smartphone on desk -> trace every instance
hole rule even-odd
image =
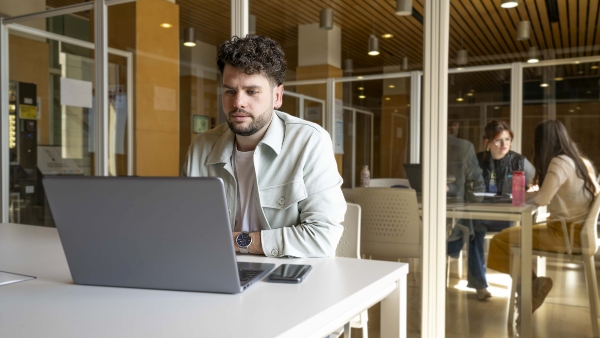
[[[286,264],[281,264],[267,276],[267,281],[277,283],[298,283],[302,282],[308,273],[312,269],[312,265]]]

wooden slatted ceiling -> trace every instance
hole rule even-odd
[[[529,46],[537,46],[546,59],[600,55],[600,32],[598,26],[600,15],[599,0],[521,0],[518,7],[511,9],[500,8],[500,0],[450,0],[449,67],[455,67],[456,52],[463,47],[469,54],[469,66],[484,65],[525,61]],[[289,69],[295,69],[298,63],[298,25],[318,23],[320,10],[328,6],[334,10],[334,24],[342,29],[342,58],[353,59],[355,75],[382,73],[382,66],[399,65],[403,56],[408,56],[412,69],[422,69],[423,24],[414,16],[402,17],[395,15],[395,0],[250,0],[250,13],[257,17],[257,33],[270,36],[282,44],[287,55]],[[175,0],[180,7],[180,28],[195,27],[197,39],[216,46],[230,36],[230,0]],[[500,91],[501,83],[493,75],[478,74],[458,76],[454,87],[461,88],[465,86],[491,91]],[[526,41],[516,41],[516,26],[520,20],[531,20],[531,38]],[[564,67],[565,75],[581,76],[578,72],[583,71],[585,75],[599,75],[599,69],[591,69],[589,65],[569,65]],[[368,37],[373,31],[380,39],[380,56],[367,56]],[[47,0],[48,7],[59,7],[83,2],[85,0]],[[552,23],[548,15],[547,1],[555,1],[558,12],[558,21]],[[424,0],[413,0],[413,7],[417,13],[424,14]],[[525,69],[525,81],[540,77],[534,69]],[[383,39],[379,36],[384,33],[394,34],[393,39]]]

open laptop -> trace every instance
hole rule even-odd
[[[223,181],[219,178],[213,177],[196,178],[184,177],[104,177],[46,176],[42,180],[74,282],[78,284],[123,287],[225,293],[239,293],[268,273],[276,264],[236,262]],[[253,278],[243,281],[249,273]]]
[[[417,194],[422,193],[422,168],[421,164],[407,163],[403,164],[406,176],[409,181],[411,188],[415,190]]]

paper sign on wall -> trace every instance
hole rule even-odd
[[[60,81],[61,89],[61,105],[88,108],[92,108],[92,84],[91,82],[72,79],[62,77]]]

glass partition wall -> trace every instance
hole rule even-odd
[[[510,149],[533,161],[533,130],[539,122],[549,119],[561,120],[582,152],[595,164],[600,163],[598,142],[599,74],[600,60],[597,35],[598,3],[593,1],[520,1],[515,8],[502,8],[500,2],[451,0],[442,3],[418,0],[402,11],[402,1],[313,1],[277,3],[263,0],[180,0],[123,2],[108,7],[108,36],[106,158],[109,175],[178,176],[190,142],[199,134],[222,123],[220,75],[215,62],[218,45],[236,32],[234,18],[244,14],[244,5],[248,10],[248,33],[271,36],[283,46],[288,62],[282,111],[319,124],[331,134],[339,170],[344,179],[343,188],[359,187],[360,168],[368,164],[373,178],[408,178],[405,165],[431,166],[440,178],[446,169],[447,186],[457,178],[445,168],[451,157],[429,160],[423,137],[428,121],[449,121],[448,134],[471,144],[475,153],[486,154],[485,125],[494,120],[506,121],[514,133]],[[46,173],[96,175],[94,137],[98,130],[93,107],[81,102],[95,96],[94,11],[52,15],[29,28],[6,24],[10,37],[9,77],[7,114],[10,156],[9,179],[10,222],[51,225],[51,218],[42,212],[45,206],[37,179]],[[445,313],[442,299],[427,299],[422,280],[433,270],[411,259],[408,299],[408,337],[440,337],[422,328],[445,324],[446,337],[533,336],[507,324],[511,281],[510,276],[485,268],[490,298],[480,296],[468,282],[470,252],[463,248],[462,260],[448,260],[448,279],[430,281],[445,286]],[[591,337],[588,296],[582,266],[550,258],[534,265],[537,276],[551,277],[555,285],[532,318],[535,336],[553,337],[572,336]],[[433,38],[425,36],[427,6],[449,5],[450,26],[439,30],[448,32],[448,50],[434,49],[432,54],[447,56],[449,72],[440,71],[442,78],[447,75],[447,107],[424,114],[424,61],[431,57],[423,52]],[[380,309],[377,304],[369,309],[369,333],[378,337]],[[76,0],[47,0],[43,7],[52,8],[85,3]],[[27,138],[32,139],[37,160],[27,162],[23,152]],[[435,245],[422,243],[423,256],[446,250],[445,245]],[[483,265],[488,254],[489,240],[499,228],[489,229],[483,241]],[[441,227],[423,218],[422,231],[435,233]],[[450,237],[458,219],[448,219],[442,226]],[[60,158],[61,167],[45,165],[43,158]],[[428,324],[433,312],[446,314],[439,322]],[[13,16],[25,14],[0,6],[0,12]],[[32,84],[36,85],[36,94],[25,96]],[[89,87],[84,96],[72,94]],[[427,191],[419,198],[430,201]]]
[[[94,45],[91,41],[90,12],[86,11],[50,17],[40,25],[34,25],[34,21],[8,25],[9,73],[9,123],[10,133],[9,156],[10,162],[9,183],[9,222],[53,226],[54,222],[47,203],[41,179],[46,175],[95,175],[95,116],[93,100],[96,92],[94,84],[95,76]],[[130,175],[132,165],[130,131],[132,92],[132,72],[131,53],[111,48],[108,72],[109,103],[108,110],[108,159],[109,175]]]

